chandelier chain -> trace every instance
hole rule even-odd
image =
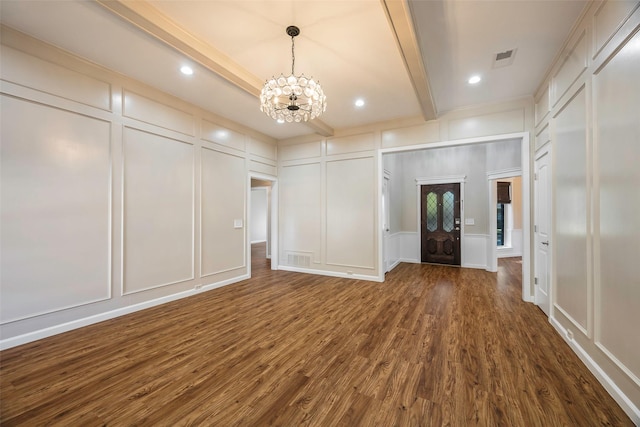
[[[295,75],[294,71],[295,61],[295,52],[294,50],[295,42],[293,34],[291,37],[292,42],[292,46],[291,50],[292,54],[292,68],[291,75]]]

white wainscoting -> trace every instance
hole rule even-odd
[[[388,239],[388,247],[389,271],[393,270],[400,262],[416,263],[420,263],[420,258],[419,237],[417,232],[397,232],[390,235]]]
[[[2,27],[2,58],[0,94],[2,154],[0,158],[2,179],[0,227],[2,231],[0,301],[0,350],[242,280],[248,277],[246,227],[236,228],[236,221],[246,223],[249,162],[256,160],[275,170],[277,149],[274,141],[238,124],[230,124],[234,131],[214,122],[219,119],[211,113],[48,46]],[[235,140],[224,145],[216,132],[228,132]]]
[[[1,139],[2,143],[2,212],[1,221],[2,235],[0,324],[4,324],[87,305],[111,299],[111,222],[110,161],[112,149],[110,143],[111,126],[108,122],[59,108],[8,96],[1,95],[0,102],[2,113]]]
[[[489,240],[489,235],[485,234],[464,234],[462,241],[462,267],[470,268],[485,269],[487,268],[487,244]]]
[[[514,257],[522,256],[523,238],[523,230],[519,229],[510,230],[511,240],[511,245],[507,246],[497,247],[497,258]]]
[[[398,232],[389,236],[388,244],[390,271],[401,262],[420,263],[420,246],[419,233],[415,232]],[[484,269],[486,269],[487,263],[487,242],[490,236],[483,234],[464,234],[462,242],[462,267]]]

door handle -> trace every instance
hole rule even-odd
[[[542,242],[540,243],[546,246],[550,245],[549,244],[549,243],[547,240],[546,242]]]

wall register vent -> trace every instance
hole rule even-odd
[[[287,264],[292,266],[303,267],[310,267],[311,263],[311,256],[308,254],[301,254],[289,253],[287,257]]]

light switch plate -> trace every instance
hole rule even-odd
[[[243,227],[243,220],[241,219],[235,219],[234,222],[234,228],[238,229]]]
[[[465,221],[465,225],[474,225],[475,223],[474,218],[466,218]]]

